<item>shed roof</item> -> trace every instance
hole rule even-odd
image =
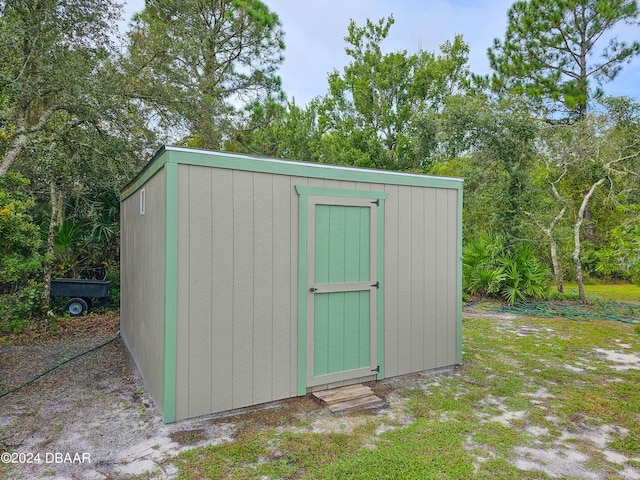
[[[121,199],[123,200],[132,194],[154,174],[168,162],[249,171],[295,176],[396,185],[407,185],[429,187],[457,189],[462,189],[463,180],[459,178],[435,176],[402,172],[371,169],[277,159],[173,146],[162,146],[144,168],[121,190]]]

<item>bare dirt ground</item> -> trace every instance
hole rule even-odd
[[[231,441],[245,422],[237,416],[211,416],[165,425],[121,339],[115,337],[119,327],[118,314],[66,319],[64,325],[57,325],[55,335],[45,327],[11,338],[10,346],[0,342],[0,395],[28,381],[51,368],[91,349],[108,342],[105,346],[74,359],[15,392],[0,398],[0,453],[11,454],[0,463],[0,478],[17,479],[54,479],[174,478],[178,472],[166,459],[194,446]],[[305,418],[316,424],[313,428],[323,431],[357,425],[358,419],[333,418],[311,399],[303,397],[269,405],[264,409],[247,413],[263,425],[277,418],[278,425],[288,419]]]
[[[272,404],[269,408],[231,417],[203,417],[165,426],[121,340],[117,338],[103,347],[75,359],[23,388],[0,399],[0,452],[12,452],[0,465],[0,478],[17,479],[69,479],[176,478],[177,472],[168,458],[194,446],[231,441],[246,422],[242,418],[251,415],[264,425],[277,418],[276,426],[294,431],[299,428],[320,432],[337,430],[344,432],[365,422],[372,414],[384,417],[393,429],[412,422],[406,415],[401,392],[408,388],[429,389],[443,375],[462,375],[458,370],[443,371],[432,375],[416,375],[375,384],[376,393],[387,398],[387,405],[377,410],[341,416],[333,415],[305,397]],[[57,328],[56,336],[45,328],[13,339],[10,346],[0,346],[0,395],[58,364],[115,337],[119,320],[118,315],[103,315],[68,320]],[[523,470],[544,469],[553,479],[583,471],[585,478],[607,478],[583,467],[587,461],[572,442],[555,450],[530,448],[520,452],[518,467]],[[613,432],[596,430],[580,432],[592,440],[599,435],[604,445]],[[640,478],[640,471],[630,468],[621,473],[621,478]],[[621,363],[632,368],[640,368],[638,356]],[[508,412],[505,407],[505,421],[519,412]]]

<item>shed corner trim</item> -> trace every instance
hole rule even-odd
[[[177,362],[177,279],[178,219],[178,167],[176,163],[167,162],[165,168],[165,257],[164,300],[163,363],[163,375],[162,398],[164,423],[173,423],[176,419],[176,384]]]

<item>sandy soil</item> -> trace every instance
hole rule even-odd
[[[204,417],[165,426],[121,340],[117,338],[104,346],[79,357],[23,388],[0,399],[0,452],[13,452],[13,462],[0,463],[0,477],[26,479],[96,479],[127,478],[138,475],[142,478],[175,478],[177,472],[167,458],[194,446],[231,441],[245,423],[242,416]],[[63,361],[113,339],[118,329],[118,318],[115,314],[68,320],[66,324],[58,326],[56,336],[45,328],[12,339],[12,346],[0,346],[0,395]],[[279,420],[273,427],[294,431],[301,428],[316,432],[343,431],[357,427],[373,415],[383,418],[378,434],[409,423],[401,392],[408,388],[429,388],[437,385],[443,375],[462,375],[458,370],[446,370],[430,375],[416,375],[374,384],[375,392],[387,399],[387,406],[375,410],[336,417],[305,397],[272,404],[269,408],[247,413],[266,425],[271,417]],[[522,470],[543,470],[553,478],[572,476],[598,479],[607,477],[588,468],[588,458],[578,450],[580,441],[601,442],[603,455],[611,456],[610,462],[621,463],[627,460],[605,446],[618,432],[615,427],[580,425],[549,444],[548,431],[530,432],[541,439],[539,445],[518,449],[515,463]],[[623,358],[613,350],[598,352],[623,368],[640,368],[640,359],[634,355]],[[499,399],[486,398],[487,402],[505,409],[502,416],[480,420],[509,424],[510,420],[527,412],[510,412]],[[640,479],[640,469],[627,467],[619,472],[620,478]],[[542,401],[550,394],[542,390],[533,394]],[[506,318],[504,328],[512,326]],[[283,426],[283,418],[292,420]]]

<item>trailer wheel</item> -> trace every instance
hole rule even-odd
[[[82,297],[82,298],[85,302],[87,305],[87,312],[89,312],[92,308],[92,302],[91,298],[87,297]]]
[[[71,316],[79,316],[85,314],[88,308],[87,304],[85,300],[81,298],[74,298],[66,303],[65,307],[65,311],[68,311]]]

